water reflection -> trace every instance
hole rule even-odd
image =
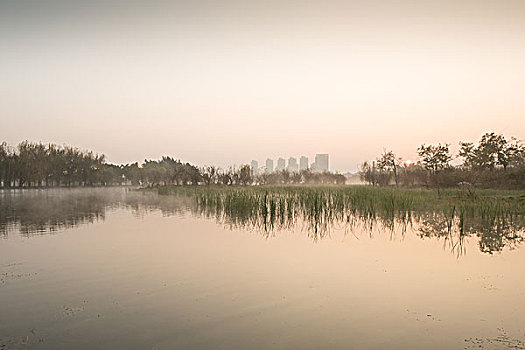
[[[0,233],[5,239],[10,231],[17,231],[24,236],[40,235],[54,233],[64,229],[75,227],[79,225],[104,220],[106,209],[113,204],[108,197],[100,192],[80,190],[12,190],[0,192]]]
[[[459,217],[448,218],[443,215],[439,215],[435,213],[428,213],[419,217],[418,224],[418,235],[422,238],[437,238],[445,240],[450,248],[459,255],[465,252],[465,248],[464,241],[466,237],[478,237],[480,251],[491,254],[502,251],[506,247],[514,249],[520,246],[525,241],[525,226],[523,220],[507,220],[503,218],[496,220],[483,220],[483,218],[478,218],[470,220],[464,220]]]
[[[420,238],[440,239],[457,256],[465,253],[465,239],[471,237],[478,239],[480,252],[491,254],[502,251],[506,247],[512,249],[519,247],[525,239],[525,219],[519,215],[505,215],[503,211],[497,215],[479,215],[473,211],[454,207],[448,212],[417,210],[408,210],[402,206],[395,209],[378,207],[357,203],[349,204],[332,195],[323,195],[305,198],[294,196],[276,196],[268,193],[252,196],[233,194],[224,195],[216,194],[207,195],[163,196],[150,192],[119,188],[109,189],[73,189],[0,191],[0,236],[6,238],[14,232],[26,237],[37,235],[52,234],[65,229],[104,220],[108,212],[120,208],[125,208],[131,211],[135,217],[142,217],[153,211],[160,211],[165,216],[182,215],[188,213],[212,219],[233,229],[256,231],[268,237],[280,231],[298,227],[315,241],[330,236],[332,230],[344,230],[348,232],[372,232],[376,230],[388,232],[392,235],[404,235],[408,228],[415,230]]]
[[[93,188],[91,189],[70,189],[18,190],[0,191],[0,235],[4,238],[8,238],[8,233],[18,233],[24,237],[55,233],[61,230],[105,220],[107,212],[124,207],[132,211],[133,215],[137,217],[143,216],[154,210],[161,210],[164,215],[170,215],[181,214],[188,209],[188,201],[177,198],[162,197],[150,192],[141,192],[124,188],[109,188],[99,189]]]

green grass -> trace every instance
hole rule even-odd
[[[264,211],[274,206],[279,208],[290,206],[311,214],[318,214],[323,211],[337,216],[346,212],[358,213],[362,216],[373,216],[377,214],[388,214],[397,215],[413,212],[438,211],[448,213],[454,208],[456,212],[464,212],[469,214],[482,216],[521,215],[525,214],[525,191],[501,190],[477,190],[473,196],[461,190],[455,189],[448,189],[440,191],[424,189],[386,188],[363,186],[326,186],[208,186],[183,187],[179,186],[155,187],[156,191],[162,195],[174,195],[193,196],[198,203],[208,206],[211,204],[220,206],[232,212],[251,212],[258,208]]]
[[[207,216],[215,216],[218,220],[232,225],[257,228],[268,233],[277,228],[286,228],[292,226],[299,218],[307,223],[308,230],[315,236],[325,234],[334,223],[343,223],[351,225],[361,224],[367,227],[371,227],[379,223],[393,230],[396,224],[406,225],[415,222],[434,222],[439,229],[428,229],[425,234],[443,235],[455,230],[461,235],[499,232],[514,235],[525,227],[525,191],[499,190],[477,190],[474,194],[458,189],[434,190],[405,188],[333,185],[315,186],[205,186],[183,187],[179,186],[157,187],[156,191],[162,195],[175,195],[189,197],[193,199],[197,211]]]

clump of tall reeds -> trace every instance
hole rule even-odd
[[[489,235],[495,232],[519,232],[525,225],[525,200],[521,199],[523,194],[511,191],[481,191],[475,196],[464,196],[457,190],[446,189],[438,195],[435,191],[424,189],[380,188],[364,186],[254,186],[240,187],[220,186],[178,187],[158,187],[157,192],[164,195],[173,194],[193,198],[199,212],[208,216],[213,216],[222,222],[237,226],[255,228],[266,232],[291,227],[299,220],[306,222],[306,228],[316,238],[323,237],[335,223],[344,223],[352,225],[360,223],[369,228],[379,224],[393,231],[398,223],[404,226],[419,223],[421,227],[425,227],[424,235],[446,236],[456,232],[461,236],[473,234],[480,235]],[[434,225],[422,225],[426,220]]]

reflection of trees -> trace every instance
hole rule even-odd
[[[467,229],[470,234],[475,234],[480,238],[479,245],[482,252],[488,253],[499,252],[506,246],[513,249],[520,245],[525,239],[524,235],[525,229],[525,225],[522,223],[514,223],[504,220],[499,220],[493,223],[474,223]]]
[[[29,236],[55,233],[60,230],[71,228],[105,219],[106,211],[122,207],[129,208],[135,216],[143,216],[149,212],[160,210],[163,215],[169,216],[184,212],[193,201],[185,200],[172,196],[159,196],[150,192],[127,191],[123,188],[103,189],[57,189],[0,191],[0,235],[6,237],[10,231],[16,231],[24,236]]]
[[[513,249],[519,246],[525,239],[525,226],[523,218],[512,220],[504,217],[496,218],[470,217],[466,218],[461,215],[446,215],[435,213],[425,213],[420,216],[417,225],[417,229],[418,233],[421,238],[442,238],[449,243],[450,248],[459,255],[464,253],[464,242],[465,238],[474,236],[479,238],[479,247],[482,252],[491,254],[502,251],[505,246]]]
[[[101,196],[93,190],[72,190],[27,190],[5,191],[0,192],[0,234],[5,235],[12,229],[18,229],[19,233],[26,236],[46,234],[88,223],[92,223],[99,220],[104,220],[106,208],[111,202],[108,196]]]

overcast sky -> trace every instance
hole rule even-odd
[[[110,162],[129,162],[169,155],[197,164],[238,165],[256,158],[261,164],[267,158],[308,155],[312,162],[316,153],[330,153],[331,169],[354,172],[361,161],[374,158],[386,147],[405,159],[415,159],[418,144],[444,142],[456,145],[461,140],[477,141],[485,130],[525,139],[525,1],[326,1],[103,1],[28,2],[0,0],[0,140],[15,144],[24,139],[73,145],[105,154]]]

